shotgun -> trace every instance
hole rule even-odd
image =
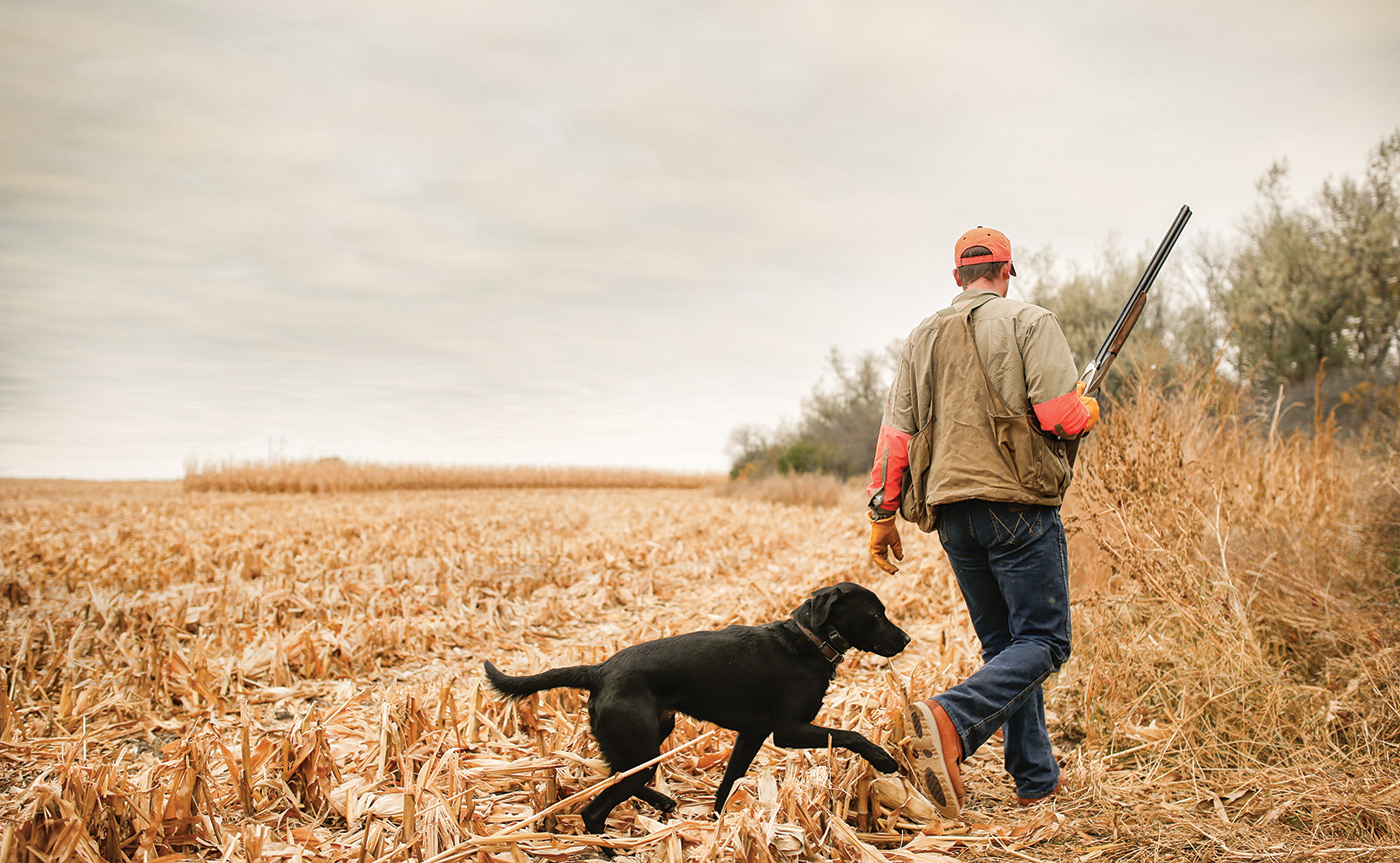
[[[1144,307],[1149,290],[1192,213],[1188,205],[1183,205],[1162,242],[1152,257],[1104,342],[1095,356],[1089,363],[1080,379],[1085,382],[1084,396],[1093,396],[1099,389],[1101,384],[1136,323]],[[1071,467],[1075,461],[1079,440],[1068,441],[1067,453]]]

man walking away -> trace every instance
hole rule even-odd
[[[1018,804],[1032,805],[1060,791],[1060,776],[1045,721],[1042,683],[1070,656],[1071,638],[1067,545],[1059,508],[1072,477],[1063,442],[1085,436],[1098,421],[1098,401],[1084,396],[1072,355],[1055,316],[1045,309],[1005,297],[1015,272],[1009,240],[999,231],[978,226],[955,242],[954,279],[962,289],[951,305],[926,319],[908,335],[885,407],[869,487],[870,555],[889,574],[904,555],[894,517],[899,511],[926,530],[936,529],[956,576],[982,651],[984,666],[962,683],[907,708],[914,777],[945,818],[959,814],[965,793],[959,764],[1004,726],[1005,768],[1015,781]]]

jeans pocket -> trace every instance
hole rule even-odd
[[[988,508],[988,513],[994,528],[998,544],[1004,546],[1017,546],[1040,537],[1047,529],[1048,521],[1044,514],[1049,507],[1032,505],[1006,504],[998,504]]]

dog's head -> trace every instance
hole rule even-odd
[[[887,657],[896,655],[908,645],[911,639],[906,633],[887,618],[883,604],[873,592],[857,584],[845,582],[820,588],[813,592],[794,613],[794,617],[813,632],[830,641],[840,649],[839,640],[843,640],[854,648]]]

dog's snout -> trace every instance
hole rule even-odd
[[[903,651],[912,642],[912,638],[906,631],[886,619],[886,630],[883,634],[882,641],[883,649],[875,651],[881,655],[888,656],[893,656]]]

